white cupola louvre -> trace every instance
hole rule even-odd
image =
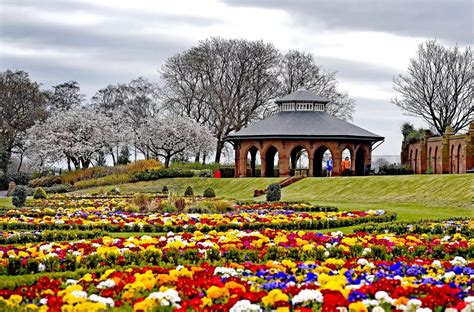
[[[302,89],[298,89],[298,90],[288,95],[276,100],[275,102],[278,106],[280,112],[289,111],[326,111],[326,105],[329,101],[329,99],[319,96],[307,90]]]

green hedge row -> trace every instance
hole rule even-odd
[[[171,168],[164,168],[166,169],[152,170],[148,171],[148,170],[136,173],[131,176],[130,181],[131,182],[145,181],[162,179],[166,178],[187,177],[193,177],[195,173],[191,170],[183,170]]]
[[[0,236],[0,244],[19,244],[37,242],[43,242],[64,241],[80,239],[94,239],[109,234],[99,229],[82,231],[77,230],[73,231],[69,230],[65,231],[51,230],[47,230],[40,232],[21,232],[14,235],[8,237],[4,236]]]
[[[474,238],[474,228],[469,226],[466,222],[461,222],[471,220],[467,218],[451,218],[448,220],[423,220],[416,222],[395,222],[387,223],[382,225],[374,223],[369,223],[361,225],[354,229],[354,232],[362,232],[378,234],[382,234],[388,232],[398,234],[414,233],[415,234],[435,234],[439,235],[443,234],[448,235],[452,235],[456,233],[459,233],[470,238]]]

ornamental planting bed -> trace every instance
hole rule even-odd
[[[299,203],[239,203],[230,212],[199,214],[147,212],[126,213],[127,199],[75,199],[67,198],[34,203],[34,207],[1,213],[0,252],[0,311],[7,311],[333,311],[474,311],[473,279],[474,275],[473,221],[467,219],[413,223],[376,223],[394,220],[394,216],[381,211],[345,212]],[[319,233],[316,229],[359,224],[359,231],[353,235],[340,232]],[[109,232],[156,232],[151,235],[133,234],[128,237],[112,237]]]

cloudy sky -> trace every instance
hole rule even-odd
[[[196,44],[199,40],[214,36],[229,38],[261,39],[274,43],[280,50],[297,49],[312,52],[323,68],[337,70],[341,90],[347,90],[357,102],[354,123],[387,138],[373,153],[377,155],[398,155],[401,141],[400,126],[407,119],[422,127],[423,122],[405,115],[389,101],[396,96],[392,89],[392,77],[405,71],[419,44],[428,38],[436,38],[445,45],[471,46],[473,35],[473,0],[364,0],[282,1],[272,0],[173,1],[121,0],[60,1],[44,0],[0,0],[0,69],[23,69],[30,73],[31,77],[49,87],[70,80],[77,80],[88,97],[106,85],[129,81],[141,75],[153,81],[158,81],[158,70],[166,58]]]

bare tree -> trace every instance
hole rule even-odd
[[[416,57],[411,59],[406,76],[400,75],[394,78],[394,90],[399,93],[399,98],[392,99],[392,103],[406,111],[408,115],[420,117],[426,121],[430,127],[436,130],[441,136],[449,125],[457,132],[464,128],[474,119],[473,93],[473,70],[472,51],[470,47],[462,51],[456,46],[452,49],[443,47],[435,40],[429,40],[419,46]]]
[[[34,125],[36,120],[45,118],[46,114],[46,93],[40,89],[40,84],[31,80],[26,72],[22,71],[14,71],[8,70],[0,73],[0,136],[4,146],[1,159],[0,170],[6,173],[11,156],[18,134]]]
[[[173,111],[190,118],[210,128],[217,140],[215,161],[220,162],[225,137],[233,131],[237,131],[259,117],[274,95],[278,86],[278,68],[279,52],[270,44],[259,41],[235,40],[212,38],[200,42],[197,46],[174,56],[167,60],[161,71],[161,76],[164,82],[163,95],[166,104]]]
[[[328,113],[339,118],[348,120],[352,120],[352,116],[354,112],[355,104],[355,100],[349,97],[348,93],[338,90],[338,82],[336,78],[336,72],[332,71],[324,71],[316,63],[313,54],[294,50],[291,50],[283,56],[280,67],[280,74],[281,86],[279,95],[283,96],[293,92],[300,88],[304,88],[313,92],[318,95],[328,98],[330,101],[326,107]]]

